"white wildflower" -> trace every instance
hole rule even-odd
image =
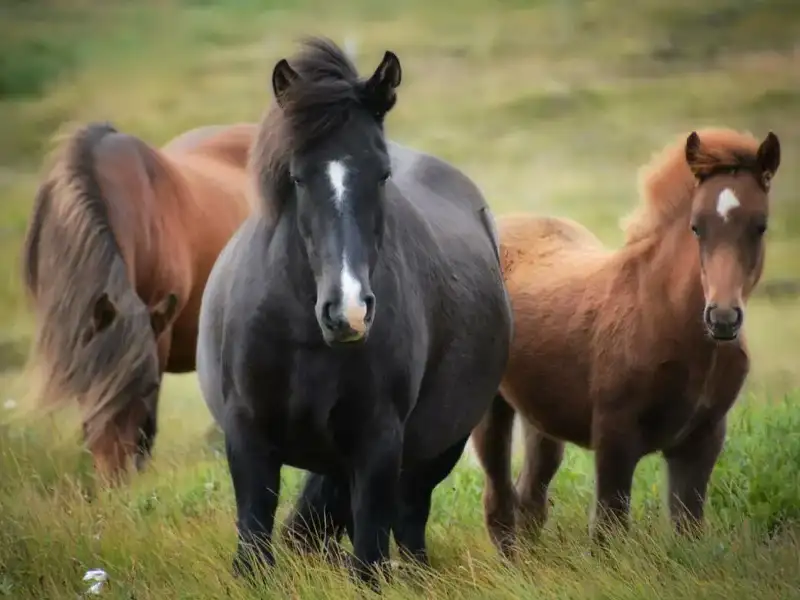
[[[17,402],[13,399],[10,398],[5,400],[3,406],[5,410],[12,410],[16,408],[17,406]]]
[[[95,595],[99,595],[104,586],[108,580],[108,575],[103,569],[93,569],[88,571],[87,571],[83,578],[83,582],[93,582],[87,591],[87,594]]]

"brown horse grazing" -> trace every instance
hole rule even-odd
[[[212,126],[188,131],[158,150],[135,137],[119,132],[109,124],[92,123],[71,134],[60,146],[51,169],[38,190],[24,246],[23,265],[25,283],[35,309],[37,328],[31,358],[41,377],[38,401],[52,409],[76,398],[84,411],[84,435],[98,473],[115,481],[127,471],[130,457],[140,470],[151,452],[156,432],[157,401],[163,372],[181,373],[194,371],[200,300],[209,272],[219,252],[250,212],[245,171],[255,125]]]
[[[742,329],[746,301],[762,274],[770,182],[780,163],[779,139],[771,132],[761,145],[752,137],[726,129],[692,132],[686,141],[667,148],[642,173],[642,205],[626,223],[626,244],[617,251],[607,250],[593,234],[579,224],[564,219],[511,216],[499,219],[504,275],[515,315],[515,335],[504,378],[492,407],[473,434],[473,442],[488,479],[484,495],[485,518],[492,539],[504,554],[514,545],[516,520],[535,538],[547,517],[548,487],[561,462],[565,441],[595,451],[596,495],[592,528],[596,540],[609,525],[627,527],[632,479],[637,462],[645,455],[660,450],[668,467],[670,513],[677,530],[689,533],[701,525],[707,484],[724,441],[727,415],[748,373],[749,361]],[[522,415],[525,433],[525,465],[514,489],[510,468],[511,434],[515,411]]]

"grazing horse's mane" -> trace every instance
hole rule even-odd
[[[356,67],[341,49],[329,39],[312,37],[303,40],[301,50],[288,61],[300,78],[286,90],[279,105],[274,101],[263,117],[250,154],[250,168],[256,178],[257,192],[255,196],[274,214],[280,213],[282,203],[290,186],[289,161],[292,154],[303,151],[323,137],[337,130],[346,123],[354,109],[371,110],[365,83],[359,76]]]
[[[625,233],[626,243],[631,244],[658,234],[663,227],[670,224],[683,215],[688,215],[697,179],[689,167],[685,153],[687,134],[655,155],[639,172],[640,205],[621,223]],[[722,171],[755,170],[759,141],[751,135],[728,129],[707,128],[697,131],[702,145],[695,164],[700,178]]]
[[[49,160],[50,167],[36,196],[22,251],[22,268],[24,284],[35,307],[37,330],[33,339],[31,358],[40,371],[38,400],[41,404],[56,407],[79,395],[83,397],[88,413],[85,421],[89,439],[123,408],[124,392],[131,376],[152,349],[153,341],[151,331],[134,326],[125,319],[117,319],[103,336],[89,344],[84,344],[84,337],[91,322],[95,301],[104,291],[124,312],[132,289],[119,245],[111,225],[109,210],[97,177],[94,151],[105,137],[119,132],[109,123],[91,123],[63,136]],[[41,259],[57,255],[57,261]]]

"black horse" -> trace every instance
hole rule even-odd
[[[284,58],[275,65],[272,81],[276,102],[265,115],[250,156],[261,209],[243,224],[218,258],[207,284],[201,309],[197,368],[205,400],[225,435],[226,452],[235,492],[239,540],[235,567],[250,572],[252,556],[273,564],[271,541],[282,464],[312,471],[285,531],[307,550],[349,532],[360,576],[374,581],[371,568],[388,560],[390,530],[403,551],[426,562],[425,531],[433,488],[455,467],[470,433],[485,413],[499,385],[509,352],[512,318],[499,263],[498,242],[492,216],[479,190],[464,174],[439,159],[385,141],[383,119],[394,104],[402,73],[397,57],[388,51],[374,74],[364,81],[342,51],[327,39],[309,39],[291,65]]]

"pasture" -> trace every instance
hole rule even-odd
[[[405,75],[386,129],[392,138],[451,160],[477,181],[497,213],[524,210],[576,217],[613,246],[623,238],[616,222],[637,203],[636,168],[684,131],[709,125],[743,128],[762,138],[770,128],[782,138],[783,162],[775,181],[764,282],[795,278],[800,260],[800,205],[795,194],[800,130],[795,114],[800,95],[800,9],[790,0],[641,1],[634,8],[611,0],[466,0],[455,11],[445,3],[299,0],[183,0],[34,2],[5,2],[0,9],[0,492],[0,598],[74,598],[90,586],[80,580],[88,569],[103,568],[110,577],[102,598],[339,598],[357,594],[344,572],[284,554],[260,591],[249,588],[229,575],[235,540],[233,490],[217,441],[204,438],[211,421],[193,375],[168,377],[161,397],[160,428],[153,466],[123,490],[97,491],[67,415],[36,424],[25,420],[26,379],[18,371],[31,327],[18,276],[20,244],[49,137],[65,122],[103,119],[156,145],[193,126],[256,120],[270,99],[269,74],[275,60],[294,51],[296,37],[317,32],[353,48],[360,68],[372,69],[387,48],[401,59]],[[586,529],[593,488],[591,455],[571,448],[553,487],[554,506],[543,539],[516,567],[500,561],[484,530],[481,500],[483,476],[468,454],[436,492],[429,533],[433,573],[399,573],[385,594],[391,598],[800,598],[800,497],[796,467],[800,462],[800,307],[795,299],[760,296],[751,302],[746,326],[754,367],[732,419],[725,450],[711,482],[708,535],[693,544],[673,539],[664,517],[662,468],[657,457],[648,458],[637,471],[632,536],[616,542],[608,556],[591,556]],[[285,468],[281,515],[299,487],[299,473]]]

